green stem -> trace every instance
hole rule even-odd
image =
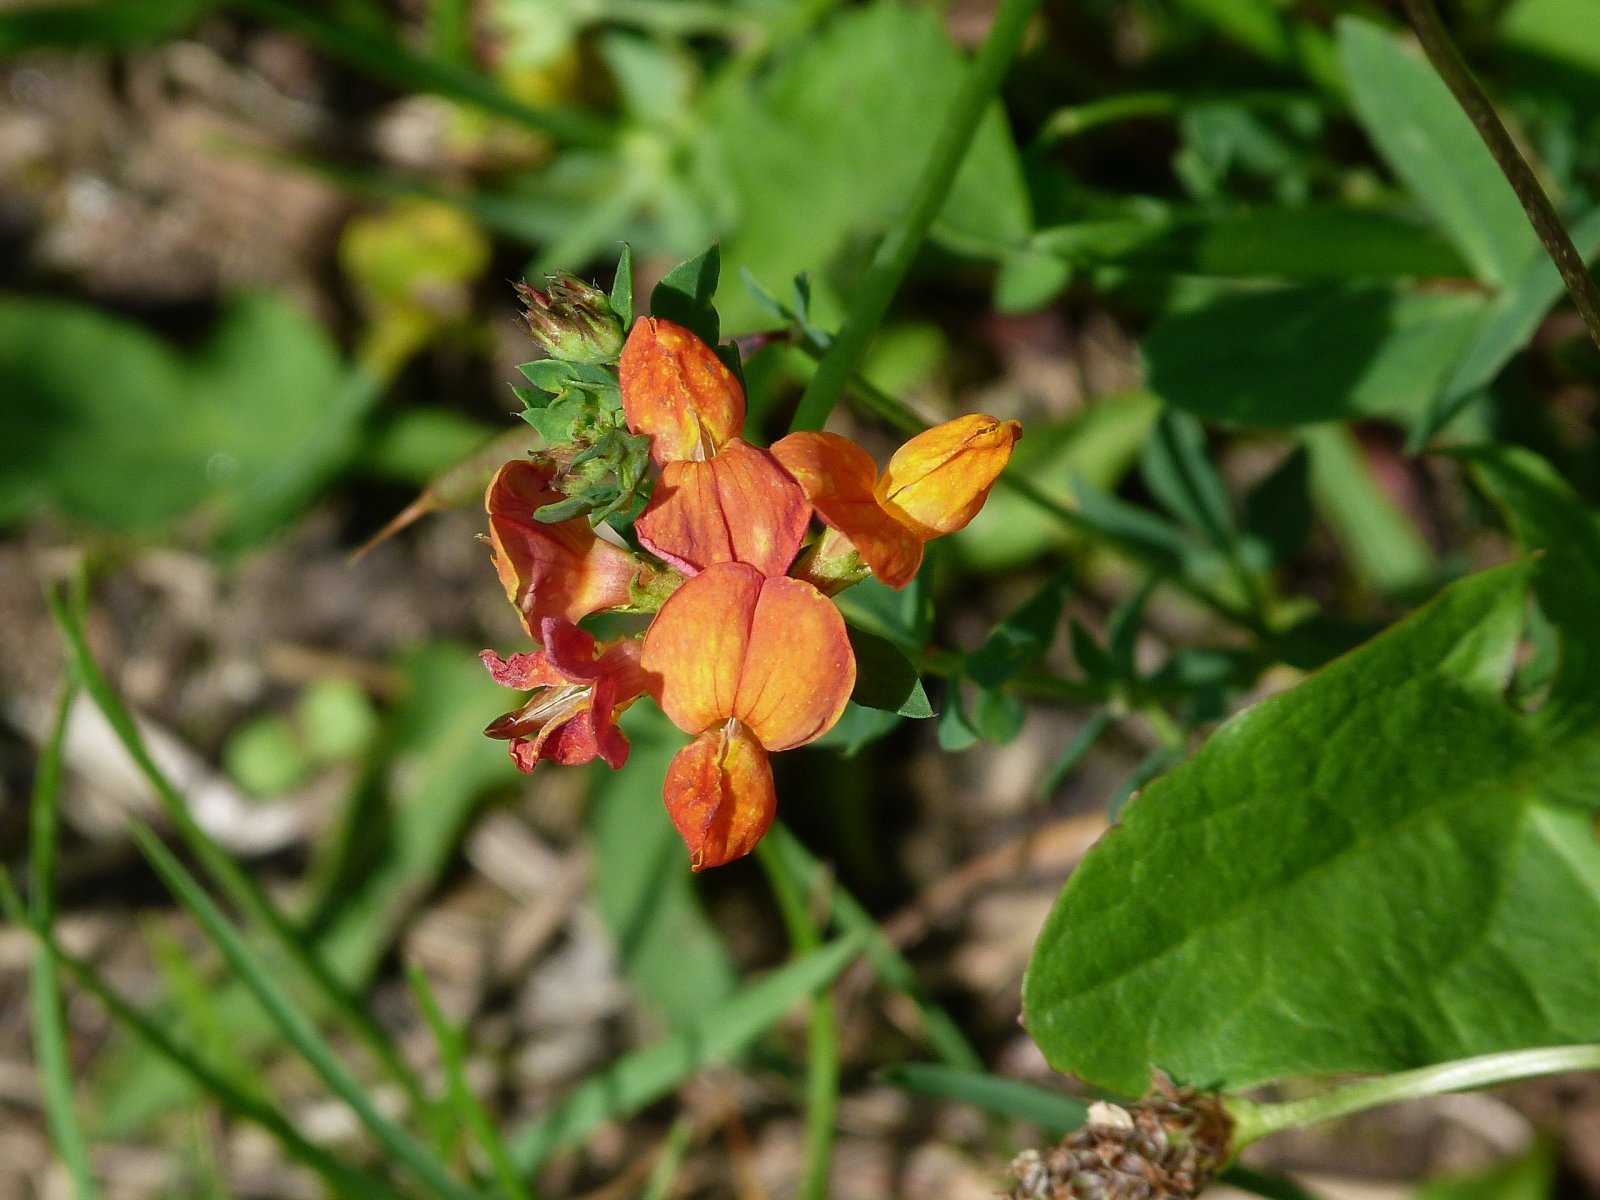
[[[864,906],[837,879],[830,883],[830,921],[838,930],[863,937],[863,953],[884,985],[909,997],[920,1009],[928,1043],[938,1057],[953,1067],[982,1070],[982,1060],[948,1012],[929,998],[919,984],[911,964],[886,938]],[[785,872],[800,891],[809,891],[825,869],[801,841],[782,824],[776,822],[760,845],[769,849],[764,852],[781,861]]]
[[[1174,116],[1203,104],[1221,102],[1257,108],[1278,108],[1315,101],[1315,97],[1299,92],[1261,90],[1256,91],[1185,94],[1170,92],[1139,92],[1114,95],[1056,110],[1041,125],[1034,143],[1036,147],[1043,147],[1103,125],[1135,118]]]
[[[68,1050],[58,961],[52,942],[43,936],[37,947],[30,979],[34,1048],[46,1117],[53,1145],[71,1179],[77,1200],[99,1200],[101,1193],[93,1173],[88,1147],[74,1104],[72,1067]],[[29,920],[48,935],[57,913],[56,884],[60,821],[59,804],[67,724],[78,693],[77,679],[69,670],[46,747],[37,767],[30,818]]]
[[[1600,290],[1530,164],[1526,160],[1451,39],[1432,0],[1401,0],[1402,7],[1430,62],[1451,91],[1511,185],[1542,244],[1553,261],[1595,344],[1600,348]]]
[[[1496,1053],[1362,1080],[1299,1100],[1264,1105],[1232,1096],[1225,1102],[1235,1121],[1234,1147],[1236,1151],[1269,1134],[1318,1123],[1398,1101],[1502,1084],[1529,1078],[1578,1070],[1600,1070],[1600,1045],[1572,1045]]]
[[[830,994],[823,988],[811,998],[808,1022],[805,1174],[799,1194],[802,1200],[828,1200],[829,1176],[840,1083],[837,1017]],[[767,875],[797,958],[814,952],[822,946],[821,931],[811,914],[807,898],[786,859],[769,836],[756,846],[758,858]]]
[[[909,206],[880,242],[844,323],[803,394],[790,427],[791,431],[820,429],[863,356],[936,215],[943,206],[980,123],[1018,49],[1040,0],[1003,0],[989,32],[958,91],[915,188]]]

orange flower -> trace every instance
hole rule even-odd
[[[832,433],[804,432],[788,435],[772,446],[772,455],[798,481],[822,522],[851,542],[878,579],[895,588],[905,587],[920,566],[925,541],[963,528],[981,508],[1021,433],[1020,423],[973,413],[941,424],[911,438],[893,456],[880,476],[867,453],[848,439]],[[825,537],[822,543],[836,556],[838,540]]]
[[[641,545],[689,576],[717,563],[738,561],[754,566],[764,575],[784,575],[800,548],[809,524],[812,508],[801,488],[768,452],[735,437],[707,461],[677,461],[666,464],[646,509],[634,524]]]
[[[710,348],[687,329],[664,320],[645,318],[635,324],[618,365],[623,408],[630,431],[651,436],[651,455],[663,469],[649,505],[634,526],[642,546],[690,576],[718,562],[745,561],[768,575],[783,575],[798,552],[810,521],[811,507],[800,487],[769,454],[737,437],[744,418],[744,398],[736,379]]]
[[[570,765],[586,763],[598,757],[615,769],[624,765],[630,747],[615,723],[616,715],[646,691],[646,679],[640,665],[642,643],[638,637],[620,638],[600,646],[588,632],[558,618],[545,618],[540,631],[545,648],[534,654],[513,654],[508,661],[489,649],[479,655],[498,683],[533,693],[522,707],[495,720],[484,730],[488,737],[509,741],[509,755],[520,770],[530,773],[541,759]]]
[[[709,566],[669,597],[646,632],[641,662],[650,691],[672,722],[695,738],[672,760],[663,792],[668,811],[689,849],[693,870],[720,865],[750,852],[770,825],[776,806],[768,752],[796,747],[823,735],[838,719],[855,684],[855,663],[841,614],[816,588],[796,579],[766,576],[749,563],[725,562]]]
[[[618,361],[623,413],[630,431],[652,437],[651,453],[657,464],[708,459],[741,431],[746,405],[741,387],[731,371],[701,339],[687,329],[669,321],[647,317],[635,322]]]
[[[493,548],[495,566],[508,598],[520,613],[526,630],[536,639],[545,619],[556,616],[572,623],[592,613],[623,607],[630,603],[633,584],[643,568],[643,562],[625,549],[599,539],[584,517],[553,523],[539,522],[532,514],[539,508],[566,498],[549,485],[556,469],[550,463],[521,459],[506,463],[493,478],[486,492],[490,542]]]

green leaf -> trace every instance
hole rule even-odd
[[[834,749],[847,758],[852,758],[868,745],[885,737],[896,729],[904,718],[895,713],[848,702],[840,719],[827,733],[812,743],[812,747]]]
[[[1407,50],[1395,36],[1366,21],[1347,16],[1339,20],[1337,30],[1339,48],[1355,113],[1390,169],[1431,212],[1484,281],[1505,284],[1520,275],[1540,247],[1512,189],[1459,104],[1425,59]]]
[[[721,939],[699,900],[684,846],[661,801],[661,781],[684,738],[655,707],[641,704],[629,709],[622,722],[631,746],[628,762],[619,770],[593,768],[587,821],[594,847],[594,902],[614,941],[624,971],[643,996],[674,1027],[684,1027],[737,990],[738,976]]]
[[[945,112],[949,110],[969,66],[933,11],[894,0],[878,0],[866,6],[841,10],[814,35],[801,42],[749,92],[725,92],[711,108],[704,169],[719,181],[745,219],[724,246],[725,257],[769,287],[781,286],[801,272],[813,272],[819,321],[833,323],[865,259],[860,249],[903,213]],[[955,245],[1020,248],[1032,224],[1018,152],[998,103],[986,115],[932,229],[933,239]],[[758,304],[741,290],[728,289],[720,299],[729,328],[748,328],[762,319]]]
[[[1083,1125],[1089,1106],[1078,1098],[984,1072],[932,1064],[903,1064],[884,1069],[879,1076],[886,1083],[917,1095],[959,1101],[994,1115],[1025,1120],[1038,1125],[1050,1135],[1061,1137]]]
[[[1506,45],[1529,51],[1590,72],[1600,73],[1600,10],[1587,0],[1516,0],[1504,10],[1500,24],[1500,33]]]
[[[1229,721],[1188,762],[1150,784],[1072,876],[1039,938],[1023,987],[1026,1024],[1055,1067],[1121,1093],[1139,1092],[1153,1063],[1183,1080],[1235,1089],[1299,1074],[1402,1069],[1494,1051],[1600,1039],[1600,984],[1586,965],[1600,908],[1600,846],[1593,834],[1600,750],[1594,722],[1556,736],[1505,704],[1502,693],[1515,658],[1531,564],[1520,562],[1469,577],[1363,648]]]
[[[1251,488],[1244,498],[1242,528],[1247,546],[1258,546],[1262,566],[1291,559],[1304,544],[1310,532],[1312,517],[1310,498],[1310,459],[1304,445],[1299,445],[1276,467]]]
[[[511,1145],[511,1159],[524,1176],[532,1174],[557,1149],[580,1142],[603,1122],[635,1113],[664,1096],[705,1067],[737,1058],[800,1000],[824,988],[861,953],[862,937],[848,934],[752,983],[721,1003],[705,1009],[693,1024],[626,1056],[609,1068],[589,1077],[517,1134]]]
[[[1145,447],[1142,462],[1144,480],[1154,496],[1176,518],[1203,534],[1212,546],[1224,547],[1233,541],[1233,519],[1224,485],[1208,456],[1204,429],[1200,422],[1188,414],[1167,410],[1162,413]]]
[[[1086,756],[1101,735],[1115,720],[1109,713],[1102,712],[1094,715],[1063,748],[1057,758],[1041,777],[1037,790],[1039,795],[1048,798]]]
[[[1586,726],[1600,711],[1600,626],[1595,619],[1600,610],[1600,516],[1586,506],[1547,463],[1530,452],[1511,447],[1479,447],[1466,455],[1474,477],[1507,513],[1521,549],[1539,554],[1534,582],[1543,614],[1559,636],[1557,673],[1538,719],[1552,729]]]
[[[1048,650],[1054,639],[1064,608],[1073,588],[1073,572],[1064,568],[1054,574],[1013,612],[991,629],[983,644],[966,659],[966,671],[969,677],[984,688],[998,687],[1013,677],[1018,670],[1039,660]]]
[[[1539,1139],[1526,1151],[1484,1169],[1433,1179],[1423,1184],[1414,1195],[1414,1200],[1551,1200],[1556,1182],[1556,1162],[1550,1143]]]
[[[1329,424],[1303,430],[1300,437],[1308,453],[1312,492],[1318,507],[1350,559],[1357,575],[1381,593],[1401,596],[1425,586],[1438,575],[1433,551],[1410,515],[1385,491],[1355,434],[1347,427]]]
[[[11,8],[0,14],[0,57],[53,49],[112,52],[128,50],[180,33],[216,5],[217,0],[104,0],[98,3],[41,4]]]
[[[1472,401],[1481,397],[1513,355],[1529,342],[1551,308],[1566,296],[1566,289],[1552,260],[1542,252],[1534,257],[1523,272],[1501,291],[1481,318],[1469,345],[1413,430],[1408,441],[1407,451],[1415,453]],[[1600,252],[1600,209],[1592,210],[1570,228],[1573,240],[1584,260],[1592,262]]]
[[[609,297],[611,308],[616,314],[625,332],[630,329],[634,319],[633,260],[631,244],[623,243]]]
[[[651,315],[672,321],[689,329],[710,346],[717,347],[720,339],[719,317],[713,302],[720,274],[720,249],[714,244],[700,254],[673,267],[651,291]]]
[[[893,641],[848,624],[846,629],[856,660],[856,682],[850,698],[857,705],[913,718],[927,718],[935,715],[915,666]]]
[[[1221,214],[1165,212],[1087,221],[1038,231],[1032,241],[1033,255],[1049,254],[1052,260],[1070,266],[1093,267],[1114,266],[1134,270],[1237,279],[1278,280],[1287,282],[1428,279],[1468,275],[1469,269],[1454,248],[1429,227],[1382,210],[1320,204],[1245,209]]]
[[[1474,335],[1487,303],[1475,295],[1423,293],[1372,285],[1322,285],[1230,293],[1197,308],[1168,315],[1151,328],[1142,346],[1151,389],[1172,405],[1209,421],[1279,428],[1376,416],[1408,421],[1419,416],[1440,388]]]
[[[43,506],[116,531],[153,534],[203,505],[206,524],[228,537],[265,534],[309,501],[323,475],[356,453],[355,432],[377,393],[366,377],[347,371],[326,333],[273,294],[251,293],[230,301],[206,343],[182,355],[138,326],[83,306],[50,300],[0,299],[0,421],[8,431],[0,448],[0,521],[12,522]],[[115,485],[118,480],[139,480],[138,487]]]

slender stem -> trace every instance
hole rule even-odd
[[[1600,290],[1530,164],[1526,160],[1451,39],[1432,0],[1401,0],[1401,5],[1428,58],[1460,104],[1511,185],[1543,246],[1553,261],[1595,344],[1600,348]]]
[[[831,997],[825,988],[811,998],[808,1023],[805,1175],[799,1194],[802,1200],[828,1200],[829,1176],[840,1083],[837,1017]],[[811,914],[807,898],[785,858],[769,837],[757,845],[759,861],[767,874],[797,958],[813,952],[822,946],[821,931]]]
[[[77,1200],[99,1200],[101,1192],[93,1174],[87,1141],[75,1110],[58,960],[51,941],[40,938],[30,978],[34,1049],[46,1117],[54,1146],[71,1179]],[[70,668],[62,690],[48,742],[37,766],[30,817],[29,919],[39,929],[49,932],[57,914],[56,877],[60,823],[59,806],[67,725],[79,688]]]
[[[1259,1104],[1239,1098],[1228,1098],[1227,1105],[1235,1121],[1234,1144],[1236,1150],[1272,1133],[1314,1124],[1402,1100],[1502,1084],[1533,1077],[1580,1070],[1600,1070],[1600,1045],[1569,1045],[1490,1054],[1354,1082],[1311,1097],[1279,1103]]]
[[[1040,0],[1002,0],[991,29],[961,84],[913,192],[909,207],[881,240],[844,323],[803,394],[790,430],[820,429],[865,352],[936,215],[943,206],[983,116],[1017,52]]]
[[[1043,147],[1109,123],[1138,118],[1172,116],[1206,103],[1222,102],[1260,108],[1273,108],[1317,102],[1317,97],[1302,92],[1259,90],[1214,93],[1138,92],[1117,94],[1057,109],[1043,121],[1033,143],[1037,147]]]

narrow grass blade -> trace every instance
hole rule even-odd
[[[826,1200],[839,1096],[840,1074],[837,1013],[825,989],[812,996],[808,1022],[805,1145],[805,1167],[799,1195],[805,1200]],[[787,859],[768,838],[757,846],[758,857],[767,874],[797,958],[813,953],[821,947],[821,932],[811,915],[807,890]]]
[[[427,1107],[420,1083],[396,1052],[388,1036],[254,881],[195,821],[183,796],[155,763],[131,715],[96,664],[87,645],[81,620],[69,613],[61,597],[52,594],[47,598],[65,644],[71,667],[143,775],[154,789],[165,814],[215,885],[271,938],[299,974],[312,984],[330,1010],[352,1030],[399,1085],[419,1112]]]
[[[501,115],[566,142],[600,146],[611,138],[606,124],[587,114],[540,108],[524,103],[501,91],[490,79],[460,64],[417,57],[400,45],[342,25],[287,0],[230,0],[232,6],[301,36],[326,54],[408,90],[433,93]]]
[[[412,968],[407,974],[417,1004],[434,1037],[446,1074],[450,1106],[459,1120],[489,1158],[502,1195],[508,1200],[532,1200],[532,1192],[524,1183],[513,1165],[507,1148],[490,1116],[471,1090],[466,1073],[466,1046],[461,1032],[451,1027],[439,1005],[425,975],[418,969]]]
[[[30,979],[34,1048],[46,1117],[55,1151],[70,1177],[77,1200],[98,1200],[101,1193],[92,1171],[87,1143],[74,1106],[72,1065],[69,1057],[57,958],[51,940],[40,939]],[[60,699],[48,741],[38,765],[30,815],[30,914],[32,923],[47,932],[55,921],[60,788],[63,771],[65,737],[69,715],[79,689],[70,673]]]
[[[160,1026],[119,996],[90,964],[61,948],[47,929],[33,922],[25,912],[9,878],[0,870],[0,910],[20,927],[28,929],[79,986],[96,998],[118,1022],[162,1059],[171,1063],[230,1114],[259,1125],[277,1139],[287,1154],[323,1178],[336,1195],[354,1200],[401,1200],[399,1193],[378,1178],[342,1162],[306,1139],[280,1111],[261,1099],[241,1091],[223,1075],[183,1047]]]
[[[800,401],[790,430],[820,429],[867,349],[932,223],[947,198],[980,123],[1020,45],[1040,0],[1002,0],[989,32],[958,91],[904,213],[882,239],[851,304],[846,320],[822,358]]]
[[[673,1126],[663,1147],[661,1154],[641,1195],[639,1200],[668,1200],[690,1143],[693,1127],[688,1119],[680,1118]]]
[[[819,950],[773,972],[705,1013],[703,1019],[631,1054],[579,1085],[543,1116],[526,1127],[511,1143],[512,1162],[526,1175],[537,1169],[555,1150],[579,1142],[601,1123],[635,1112],[661,1098],[705,1066],[736,1057],[782,1017],[796,1001],[828,985],[862,950],[862,938],[848,935],[828,943]]]
[[[967,1070],[932,1064],[904,1064],[882,1070],[880,1077],[891,1085],[919,1095],[962,1102],[994,1115],[1030,1121],[1054,1136],[1061,1137],[1081,1126],[1087,1116],[1088,1104],[1079,1099],[1032,1085],[990,1074],[981,1070]]]
[[[278,1027],[283,1036],[334,1093],[348,1105],[385,1151],[409,1170],[436,1196],[452,1200],[481,1200],[477,1193],[454,1180],[445,1167],[404,1130],[379,1112],[360,1081],[341,1062],[311,1021],[296,1007],[276,981],[270,968],[246,943],[196,881],[152,832],[137,822],[129,827],[135,843],[175,897],[198,921],[233,970]]]
[[[948,1065],[979,1070],[982,1061],[949,1014],[925,995],[909,962],[883,936],[874,920],[854,897],[835,881],[830,890],[830,920],[843,932],[862,939],[862,951],[883,983],[911,998],[919,1007],[930,1046]],[[823,867],[805,846],[782,823],[775,823],[763,843],[773,846],[771,853],[781,858],[803,892],[812,889]]]
[[[1375,589],[1390,596],[1425,587],[1437,572],[1433,552],[1413,521],[1380,487],[1349,428],[1339,425],[1318,425],[1299,431],[1310,456],[1313,499],[1331,526],[1359,575]]]

